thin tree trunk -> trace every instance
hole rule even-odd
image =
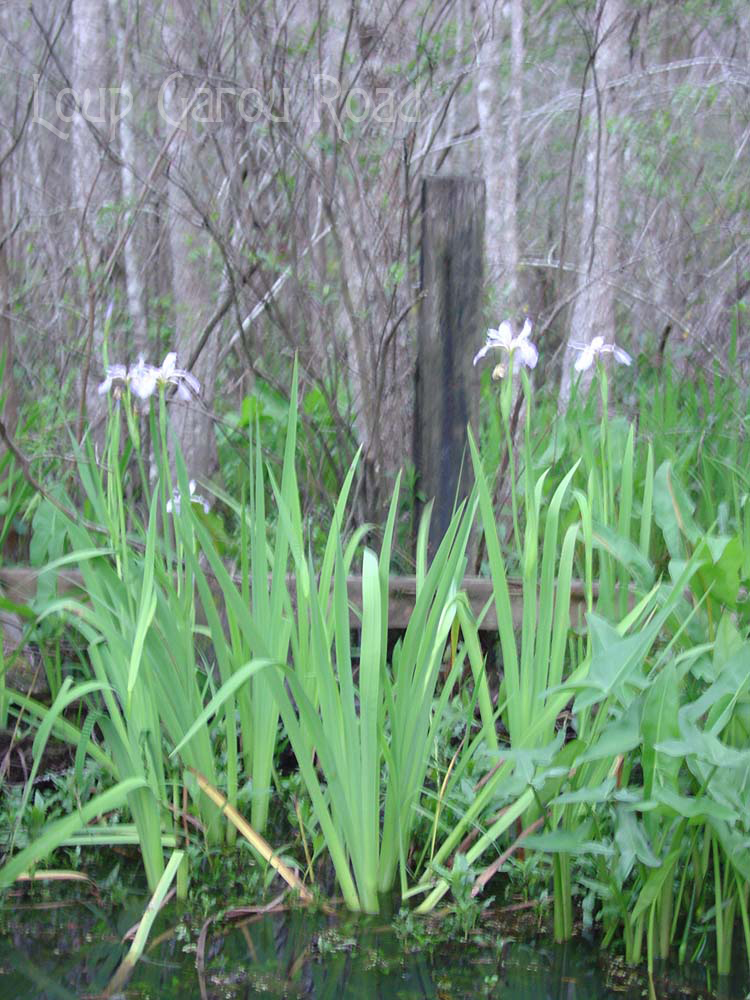
[[[147,329],[145,309],[145,295],[142,277],[143,260],[145,253],[142,225],[137,219],[133,231],[125,243],[123,250],[128,311],[133,336],[132,355],[147,354]],[[121,160],[120,177],[126,213],[133,211],[139,193],[135,181],[137,170],[137,148],[131,112],[122,116],[118,123]],[[132,68],[131,63],[130,39],[132,32],[132,23],[126,23],[124,6],[120,0],[109,0],[110,17],[115,31],[119,81],[124,100],[133,99],[133,89],[130,76]]]
[[[512,0],[510,7],[510,88],[507,110],[507,121],[503,120],[502,64],[505,57],[504,35],[499,14],[495,16],[495,4],[488,8],[483,1],[473,0],[472,7],[475,31],[479,40],[476,97],[476,105],[480,131],[481,156],[487,196],[485,231],[485,246],[488,282],[495,291],[493,298],[500,315],[517,320],[519,255],[517,216],[518,163],[522,106],[523,32],[523,0]]]
[[[574,361],[578,355],[573,345],[588,343],[596,336],[602,336],[607,343],[614,343],[616,322],[613,277],[618,271],[618,228],[622,155],[621,133],[615,121],[621,109],[622,95],[614,83],[628,72],[628,16],[624,0],[598,0],[596,12],[595,49],[593,64],[593,93],[589,101],[590,126],[586,145],[579,271],[579,290],[573,307],[562,373],[559,406],[563,410],[569,402]]]
[[[519,286],[519,257],[518,214],[517,210],[521,125],[523,106],[524,24],[524,13],[523,0],[511,0],[510,14],[511,54],[509,105],[507,133],[507,153],[505,159],[506,176],[504,190],[506,282],[510,309],[515,313],[521,304],[521,292]]]
[[[196,122],[188,115],[182,132],[173,148],[169,174],[169,239],[171,262],[175,338],[169,349],[177,351],[178,363],[185,364],[191,355],[194,341],[213,310],[216,297],[211,288],[210,245],[199,214],[186,192],[192,190],[199,191],[199,175],[192,167],[197,161]],[[190,476],[196,478],[210,476],[215,465],[216,451],[211,413],[214,399],[218,349],[217,335],[212,334],[192,370],[202,386],[201,400],[186,403],[173,399],[173,422]],[[173,64],[180,67],[183,41],[191,33],[192,23],[184,4],[176,0],[165,9],[164,39]],[[174,80],[164,95],[167,120],[178,121],[184,106],[180,98],[180,80]]]
[[[80,406],[78,434],[83,432],[85,413],[91,423],[96,423],[104,405],[96,390],[102,356],[103,338],[96,295],[97,270],[108,252],[107,242],[111,227],[101,210],[116,198],[116,180],[112,164],[105,153],[109,139],[111,86],[107,8],[100,0],[72,0],[73,61],[72,82],[77,108],[72,127],[74,213],[78,231],[78,257],[83,260],[86,276],[81,296],[84,333],[81,345],[80,370]]]
[[[4,403],[0,409],[0,416],[10,433],[14,432],[17,419],[17,397],[13,375],[13,340],[11,300],[10,270],[8,264],[8,245],[10,236],[6,226],[3,185],[2,168],[0,168],[0,364],[4,360],[3,376],[0,385],[0,397],[4,397]],[[4,443],[0,439],[0,458],[5,450]]]
[[[470,175],[475,159],[476,153],[474,142],[469,141],[468,134],[474,111],[472,93],[466,94],[463,87],[459,86],[453,96],[446,117],[446,133],[452,143],[448,162],[452,171],[459,175]],[[467,0],[456,0],[454,7],[456,23],[456,49],[453,61],[451,85],[470,69],[468,62],[472,55],[472,23],[467,7]],[[432,154],[438,170],[443,161],[443,153]]]
[[[107,228],[100,217],[100,211],[104,204],[112,199],[114,188],[113,168],[103,152],[108,140],[111,74],[108,31],[107,7],[99,0],[72,0],[73,60],[72,85],[79,108],[74,117],[72,131],[74,193],[78,227],[86,230],[87,247],[95,268],[103,253]]]

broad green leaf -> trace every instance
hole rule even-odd
[[[666,787],[676,790],[676,785],[680,762],[673,757],[659,753],[656,747],[662,742],[681,737],[678,716],[680,705],[678,672],[673,663],[667,663],[647,690],[644,701],[641,723],[643,738],[642,763],[644,778],[644,796],[651,799],[656,789]]]
[[[573,856],[596,855],[610,857],[613,853],[613,848],[602,841],[587,840],[583,830],[556,830],[548,833],[530,835],[523,840],[523,848],[541,851],[545,853],[563,853]]]
[[[744,557],[741,543],[739,537],[707,536],[704,540],[712,560],[702,563],[694,579],[693,588],[699,594],[710,592],[710,598],[731,608],[735,607],[740,585],[740,574]]]
[[[593,542],[595,547],[608,553],[632,575],[642,589],[649,589],[654,584],[654,568],[638,546],[618,532],[606,525],[594,523],[593,532]]]
[[[631,702],[626,711],[610,721],[606,722],[595,743],[586,749],[579,758],[580,764],[603,759],[613,759],[620,754],[627,754],[640,744],[640,722],[641,702],[636,699]]]
[[[671,463],[667,461],[660,466],[654,477],[654,495],[653,499],[654,517],[662,531],[670,554],[673,559],[680,559],[685,557],[685,539],[693,545],[700,536],[700,532],[693,519],[694,505],[674,473]]]
[[[614,839],[620,854],[618,865],[618,872],[623,881],[629,874],[636,860],[648,867],[658,868],[661,862],[659,857],[654,853],[643,826],[630,809],[618,805],[615,809],[616,822]]]
[[[634,921],[652,905],[660,895],[663,887],[667,880],[673,877],[674,868],[682,853],[683,849],[681,844],[671,852],[655,871],[650,872],[633,908],[631,918]]]
[[[560,794],[550,801],[554,805],[580,803],[599,804],[609,801],[613,796],[616,790],[616,782],[614,777],[608,777],[603,783],[595,787],[585,787]]]
[[[706,820],[709,816],[734,824],[739,818],[736,811],[718,802],[709,795],[686,796],[678,793],[668,787],[663,787],[656,790],[654,797],[658,802],[672,810],[676,814],[688,820],[697,819]]]

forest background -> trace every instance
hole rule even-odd
[[[3,450],[15,440],[42,471],[67,463],[69,435],[103,434],[107,398],[97,393],[107,363],[159,362],[169,351],[202,382],[201,398],[172,409],[189,471],[200,480],[230,469],[235,430],[284,408],[294,356],[299,355],[307,487],[320,499],[336,496],[358,445],[364,449],[356,497],[361,520],[381,519],[398,469],[412,462],[417,319],[419,307],[419,221],[421,180],[430,175],[474,176],[485,180],[486,325],[532,316],[541,358],[535,381],[568,398],[571,344],[614,339],[643,365],[658,369],[667,351],[679,372],[712,365],[742,382],[747,359],[741,336],[731,373],[726,361],[733,316],[741,331],[750,279],[748,44],[750,9],[742,0],[507,0],[258,2],[186,0],[157,4],[117,0],[0,4],[0,349],[6,354]],[[481,329],[467,332],[469,359],[485,338]]]

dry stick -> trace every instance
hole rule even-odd
[[[480,791],[482,787],[486,784],[505,762],[505,758],[501,758],[490,770],[474,787],[474,794]]]
[[[450,762],[445,775],[438,794],[431,844],[431,858],[435,853],[435,846],[439,820],[442,809],[446,788],[451,774],[458,756],[465,742],[466,736],[461,741]]]
[[[201,835],[205,835],[205,826],[194,816],[187,811],[187,803],[183,788],[183,809],[176,809],[173,804],[167,804],[166,808],[178,821],[182,821],[183,825],[182,832],[187,843],[189,836],[188,823],[192,825]]]
[[[514,842],[489,866],[479,875],[475,881],[471,891],[471,897],[473,898],[481,892],[486,884],[520,846],[522,841],[530,834],[536,831],[545,821],[546,816],[541,816],[528,827],[520,833]]]
[[[182,804],[183,808],[182,807],[183,830],[185,840],[185,844],[187,844],[189,840],[188,821],[189,816],[188,807],[188,793],[187,786],[183,784]]]
[[[481,831],[479,827],[475,827],[467,833],[467,834],[455,850],[453,857],[461,854],[466,854],[469,848],[477,838]],[[508,810],[511,806],[504,806],[496,813],[490,816],[486,822],[489,827],[499,820]]]
[[[187,768],[195,777],[200,787],[227,818],[248,841],[251,845],[277,872],[287,883],[290,887],[298,891],[302,900],[312,903],[313,895],[294,872],[279,858],[265,838],[258,834],[244,818],[215,787],[211,785],[203,775],[191,766]]]
[[[70,871],[49,869],[35,872],[30,874],[24,873],[16,877],[14,881],[19,882],[56,881],[71,881],[89,884],[98,896],[100,891],[95,881],[87,875],[78,872]]]

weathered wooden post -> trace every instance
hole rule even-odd
[[[468,494],[472,479],[466,432],[467,423],[477,426],[479,380],[471,359],[482,339],[480,332],[482,295],[485,192],[484,181],[463,177],[429,177],[423,181],[421,199],[421,300],[418,327],[414,456],[418,493],[417,514],[419,518],[423,505],[434,497],[430,534],[430,551],[434,551],[447,529],[457,500]]]

